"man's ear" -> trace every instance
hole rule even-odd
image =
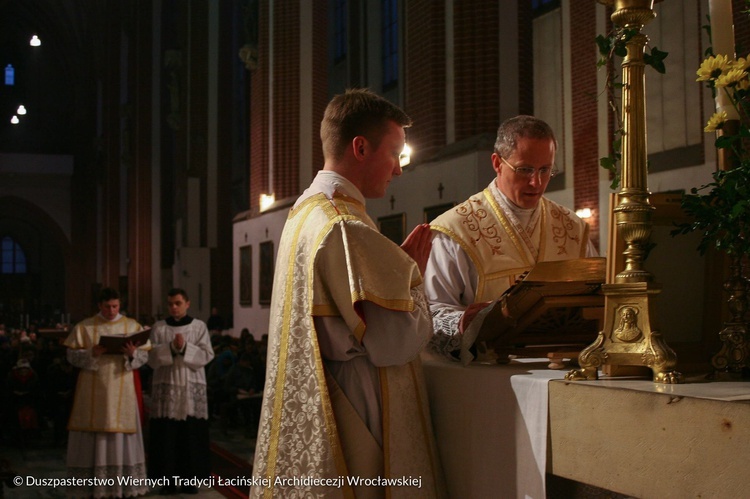
[[[354,138],[352,143],[353,147],[353,151],[356,158],[360,160],[364,158],[365,152],[366,142],[365,138],[361,136],[358,136]]]
[[[500,157],[497,153],[493,153],[491,157],[493,168],[493,170],[497,173],[495,174],[500,174],[502,161]]]

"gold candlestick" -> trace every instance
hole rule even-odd
[[[615,25],[637,32],[626,43],[627,54],[623,61],[622,114],[623,118],[621,187],[618,195],[619,203],[614,209],[617,230],[625,245],[625,268],[616,275],[614,283],[605,284],[602,288],[605,298],[605,312],[604,325],[596,340],[582,351],[579,357],[580,369],[570,371],[565,378],[572,380],[589,380],[598,378],[598,368],[604,365],[646,366],[652,370],[654,383],[677,383],[682,381],[682,375],[672,369],[676,364],[676,356],[663,339],[655,323],[655,303],[662,286],[655,283],[652,276],[644,267],[651,232],[653,207],[650,203],[647,182],[646,109],[645,95],[644,50],[649,38],[640,32],[644,25],[657,16],[653,10],[654,0],[597,0],[602,4],[615,7],[611,18]],[[613,233],[610,238],[618,237]]]

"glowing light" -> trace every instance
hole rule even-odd
[[[14,115],[13,116],[10,121],[12,125],[13,124],[18,124],[20,121],[18,117],[19,116]]]
[[[17,113],[19,115],[25,115],[27,112],[26,108],[22,104],[18,106]]]
[[[41,45],[41,42],[37,35],[33,35],[29,42],[31,46],[37,47]]]
[[[402,168],[408,166],[410,163],[410,158],[412,151],[411,147],[407,144],[405,144],[403,149],[399,157],[400,165]]]
[[[584,208],[576,210],[576,214],[579,218],[583,219],[587,219],[591,217],[592,215],[592,210],[589,208]]]
[[[275,194],[261,194],[259,202],[260,208],[261,213],[266,210],[272,206],[275,201]]]

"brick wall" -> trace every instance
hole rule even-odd
[[[734,26],[735,30],[735,45],[738,50],[736,55],[739,57],[746,57],[750,52],[750,15],[742,11],[748,10],[747,9],[745,0],[733,0],[732,2]]]
[[[414,0],[406,4],[406,35],[404,51],[405,57],[404,91],[405,96],[404,109],[414,120],[414,127],[407,131],[408,141],[413,149],[412,162],[428,159],[446,143],[446,112],[445,17],[445,8],[441,0]]]
[[[273,82],[274,86],[273,107],[273,190],[277,199],[282,199],[299,193],[299,141],[300,117],[299,113],[300,103],[300,53],[299,48],[300,44],[299,29],[300,25],[299,0],[282,0],[274,3],[274,29]]]
[[[502,29],[503,24],[499,17],[499,2],[488,2],[484,0],[463,0],[454,2],[455,72],[455,118],[456,142],[483,133],[495,133],[499,124],[499,78],[517,78],[517,68],[499,68],[499,42],[498,29]]]
[[[268,69],[269,59],[267,51],[268,45],[268,2],[260,2],[259,10],[258,37],[259,52],[258,57],[258,66],[250,75],[250,119],[249,132],[250,162],[250,208],[257,211],[259,203],[259,197],[261,193],[267,193],[268,187],[268,123],[269,119],[268,102]]]
[[[530,1],[520,1],[518,5],[518,50],[519,66],[516,71],[512,68],[503,68],[506,72],[506,77],[510,77],[517,72],[519,81],[519,110],[518,114],[533,114],[534,106],[533,41],[533,13]],[[502,118],[509,118],[509,116]]]
[[[573,79],[572,92],[573,160],[575,170],[574,179],[574,208],[598,208],[599,204],[598,186],[599,172],[598,143],[598,122],[597,103],[593,96],[597,96],[597,69],[595,63],[597,56],[597,49],[594,41],[597,35],[596,28],[596,4],[592,2],[571,2],[571,51],[574,55],[571,59],[571,71]],[[591,238],[598,247],[599,231],[598,215],[588,220],[591,227]]]
[[[313,159],[312,163],[313,175],[323,167],[324,162],[321,142],[319,133],[321,120],[328,102],[328,73],[327,2],[315,2],[313,9],[314,22],[313,27],[313,52],[314,56],[312,80],[313,90],[313,112],[310,124],[303,123],[302,126],[311,126],[313,131],[312,136],[312,147]]]

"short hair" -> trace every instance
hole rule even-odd
[[[544,120],[528,115],[519,115],[506,120],[498,127],[497,136],[494,148],[496,153],[503,158],[508,158],[515,152],[518,138],[548,139],[553,141],[556,151],[558,144],[552,129]]]
[[[189,297],[187,293],[184,289],[180,288],[171,288],[167,294],[168,297],[174,297],[178,295],[182,296],[186,302],[189,301]]]
[[[118,291],[113,288],[106,287],[101,290],[99,294],[99,298],[98,303],[102,303],[107,302],[113,300],[120,300],[120,295]]]
[[[412,120],[402,109],[384,98],[367,89],[348,89],[343,94],[335,95],[326,108],[320,129],[320,134],[323,147],[324,157],[336,160],[342,157],[347,147],[356,136],[363,136],[377,147],[386,131],[388,123],[392,121],[405,128],[411,126]]]

